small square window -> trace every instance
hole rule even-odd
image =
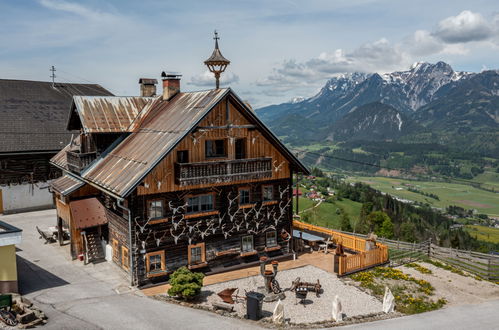
[[[205,262],[205,244],[203,243],[193,245],[189,245],[188,261],[189,265],[193,265],[200,264]]]
[[[262,200],[265,201],[273,201],[274,199],[274,190],[272,185],[266,185],[262,187]]]
[[[239,204],[241,205],[250,204],[250,189],[248,188],[244,188],[239,190]]]
[[[212,211],[214,208],[214,198],[213,194],[208,194],[206,195],[202,195],[190,197],[187,198],[187,213],[192,213],[203,212]]]
[[[149,206],[148,215],[149,219],[154,219],[161,218],[163,217],[163,213],[164,201],[162,200],[154,200],[149,202]]]
[[[153,255],[149,256],[149,272],[160,271],[161,269],[161,255],[160,255],[156,254],[158,255]]]
[[[241,251],[244,252],[251,252],[254,250],[253,241],[253,236],[251,235],[247,235],[249,236],[244,236],[242,237],[241,246]]]
[[[266,246],[268,247],[272,247],[277,246],[277,236],[276,231],[270,231],[266,233]]]
[[[201,258],[201,247],[194,247],[192,248],[191,249],[191,263],[200,263],[202,259]]]
[[[225,157],[227,156],[226,147],[226,142],[223,138],[219,140],[209,140],[205,141],[205,154],[206,158],[214,158]]]

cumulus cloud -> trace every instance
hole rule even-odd
[[[361,72],[373,72],[384,73],[409,67],[411,63],[421,60],[422,57],[441,54],[462,55],[469,53],[466,44],[472,42],[492,42],[499,46],[499,13],[488,20],[478,13],[465,10],[456,16],[452,16],[441,20],[433,31],[423,30],[418,30],[398,43],[391,44],[385,37],[376,41],[364,44],[349,52],[339,49],[332,52],[324,52],[314,58],[301,62],[291,59],[283,60],[265,79],[257,80],[256,85],[266,87],[264,93],[270,96],[281,96],[298,87],[302,93],[303,88],[317,88],[319,83],[340,73]]]
[[[464,43],[474,41],[479,41],[487,39],[493,36],[494,32],[492,24],[485,19],[481,14],[465,10],[458,15],[449,17],[439,22],[437,30],[434,33],[435,36],[448,43]]]
[[[399,69],[402,66],[407,66],[411,63],[408,56],[402,51],[398,45],[392,45],[387,39],[383,38],[374,42],[364,44],[348,53],[340,49],[338,49],[330,53],[324,52],[317,57],[304,62],[298,62],[295,60],[285,60],[278,67],[274,68],[271,74],[266,78],[255,82],[259,86],[264,86],[268,88],[263,92],[270,96],[284,95],[288,91],[298,87],[313,89],[317,89],[317,83],[341,73],[345,73],[358,71],[363,72],[382,72]]]
[[[202,87],[213,87],[215,84],[215,79],[213,73],[206,69],[203,73],[193,76],[187,84]],[[239,76],[229,71],[230,72],[225,72],[221,74],[220,83],[222,85],[228,86],[229,85],[234,84],[239,82]]]

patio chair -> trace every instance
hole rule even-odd
[[[319,251],[323,250],[326,255],[328,253],[328,249],[330,242],[331,238],[329,237],[328,237],[325,243],[319,245]]]

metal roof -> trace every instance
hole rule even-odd
[[[73,148],[77,149],[80,144],[80,137],[79,135],[74,138],[74,139],[71,145],[71,142],[50,159],[50,162],[66,170],[68,170],[66,152],[72,150]]]
[[[79,229],[83,229],[91,227],[108,223],[107,215],[104,207],[97,198],[94,197],[70,202],[71,215],[75,228]]]
[[[114,133],[127,132],[130,125],[144,108],[149,103],[153,102],[154,98],[150,97],[87,97],[75,96],[73,100],[74,107],[70,116],[74,116],[74,110],[78,115],[84,132],[89,133]],[[73,118],[70,118],[70,124],[71,122]]]
[[[73,95],[113,95],[98,84],[81,84],[55,83],[54,88],[51,82],[0,79],[0,152],[54,151],[62,149],[69,141],[72,134],[65,129]]]
[[[147,110],[147,114],[128,137],[110,152],[102,156],[82,174],[83,178],[92,182],[119,196],[123,197],[140,182],[187,133],[226,95],[229,89],[218,89],[199,92],[179,93],[171,101],[163,101],[161,97],[157,97]]]
[[[55,180],[50,183],[50,187],[64,196],[66,196],[70,194],[85,185],[86,184],[82,181],[67,174]]]

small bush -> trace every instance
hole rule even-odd
[[[168,291],[169,296],[176,296],[180,298],[187,299],[191,299],[198,295],[201,291],[204,274],[195,272],[191,272],[187,267],[181,267],[173,273],[170,277],[170,283],[172,287]]]

